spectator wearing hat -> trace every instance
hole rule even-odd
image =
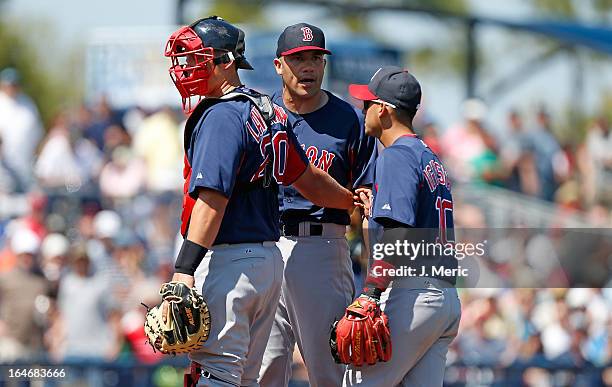
[[[96,360],[111,359],[117,354],[117,338],[109,321],[113,313],[113,304],[108,296],[109,286],[106,277],[92,268],[90,259],[87,254],[85,246],[76,246],[70,256],[70,266],[67,274],[61,281],[58,294],[58,301],[63,337],[61,348],[57,353],[64,359]]]
[[[555,193],[560,184],[566,179],[569,172],[569,162],[552,130],[551,118],[548,112],[542,106],[537,113],[537,126],[528,133],[528,149],[533,154],[539,189],[537,196],[544,200],[553,201]]]
[[[57,233],[53,233],[47,235],[42,242],[41,247],[41,266],[42,272],[47,280],[52,284],[53,290],[55,294],[61,277],[64,273],[67,257],[69,250],[69,241],[63,234]]]
[[[523,122],[523,118],[519,112],[515,110],[511,110],[507,115],[508,122],[507,137],[501,147],[500,154],[501,162],[506,173],[505,184],[506,188],[518,192],[534,195],[537,193],[537,177],[533,160],[533,155],[527,150],[527,137]]]
[[[109,285],[105,276],[92,269],[85,245],[78,245],[73,248],[70,257],[69,271],[61,281],[57,299],[58,313],[50,330],[54,333],[55,337],[48,335],[50,347],[50,352],[57,361],[80,363],[93,363],[113,361],[119,353],[122,341],[119,329],[120,314],[108,294]],[[93,387],[100,387],[104,385],[101,368],[95,367],[88,367],[74,370],[67,378],[85,379],[87,385]],[[75,382],[67,379],[67,383]]]
[[[37,274],[37,258],[40,247],[40,240],[35,233],[28,229],[20,228],[13,231],[10,241],[10,247],[15,257],[15,266],[10,271],[0,274],[0,362],[2,361],[33,358],[42,354],[43,346],[43,331],[45,316],[49,306],[48,293],[48,282],[41,276]]]
[[[43,131],[38,111],[35,105],[29,97],[21,91],[21,81],[19,73],[14,68],[6,68],[0,72],[0,136],[3,140],[2,149],[8,164],[16,172],[23,183],[29,185],[32,181],[32,163],[35,151],[42,137]]]
[[[98,271],[107,271],[112,260],[111,255],[114,248],[114,239],[118,234],[122,226],[122,222],[120,217],[115,211],[109,210],[105,210],[97,212],[93,219],[93,237],[87,243],[88,254],[92,262],[93,267]]]

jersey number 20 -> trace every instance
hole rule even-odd
[[[276,182],[282,184],[286,170],[288,158],[287,155],[289,143],[288,137],[286,132],[280,131],[275,133],[272,140],[273,158],[274,165],[273,171]],[[266,135],[263,138],[260,144],[260,149],[261,153],[264,157],[264,160],[251,180],[253,181],[259,178],[263,177],[265,166],[268,161],[267,155],[265,151],[266,147],[270,146],[270,137]]]

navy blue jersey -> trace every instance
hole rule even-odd
[[[264,175],[266,155],[265,148],[271,144],[264,118],[251,101],[243,99],[218,102],[204,111],[193,131],[190,142],[187,146],[187,159],[192,168],[188,191],[191,196],[195,196],[198,188],[208,188],[218,191],[229,199],[215,244],[272,241],[278,240],[280,236],[279,229],[278,189],[276,184],[291,185],[306,169],[309,162],[291,130],[287,130],[287,114],[282,107],[274,105],[275,117],[272,128],[274,159],[274,180],[271,187],[265,188],[261,183]]]
[[[287,111],[289,115],[289,124],[296,136],[307,157],[312,164],[325,171],[341,185],[350,189],[363,185],[368,185],[363,175],[364,171],[374,147],[374,140],[365,135],[363,128],[363,115],[359,113],[349,104],[330,93],[326,92],[330,99],[324,106],[313,112],[301,115]],[[324,222],[345,225],[350,224],[350,218],[347,210],[324,208],[315,205],[300,195],[294,187],[282,187],[279,193],[279,199],[281,214],[281,222],[287,224],[294,224],[304,221]],[[273,95],[273,99],[276,104],[284,106],[281,90]]]
[[[393,144],[382,151],[376,162],[374,191],[373,216],[374,221],[386,218],[416,228],[453,228],[452,201],[450,183],[446,171],[438,158],[427,146],[424,142],[414,135],[405,135],[396,140]]]
[[[377,230],[386,226],[394,227],[403,226],[428,230],[415,230],[411,235],[419,240],[423,237],[425,242],[441,242],[445,244],[452,240],[453,220],[453,205],[451,193],[451,185],[446,171],[439,159],[427,146],[424,142],[414,135],[404,135],[382,151],[377,159],[374,175],[372,214],[369,227],[374,230],[373,235],[380,234]],[[453,257],[439,255],[418,263],[451,268],[456,267],[457,263]],[[455,278],[442,278],[454,283]]]

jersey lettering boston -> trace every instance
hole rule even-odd
[[[361,117],[352,106],[328,92],[322,91],[327,93],[329,100],[324,106],[313,112],[300,115],[287,111],[289,116],[288,121],[298,139],[308,159],[312,164],[328,173],[342,186],[356,188],[361,185],[372,183],[365,180],[364,171],[374,147],[374,140],[365,136],[362,129]],[[294,187],[281,187],[281,222],[289,224],[296,224],[304,221],[325,222],[347,225],[351,222],[347,211],[316,206],[299,194]],[[278,92],[273,95],[274,103],[284,107],[282,92]]]

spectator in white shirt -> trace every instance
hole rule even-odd
[[[33,174],[33,157],[43,133],[42,126],[37,108],[30,98],[21,91],[19,73],[11,67],[0,71],[0,135],[3,139],[2,149],[7,162],[11,168],[15,170],[22,182],[28,185],[32,182]]]

